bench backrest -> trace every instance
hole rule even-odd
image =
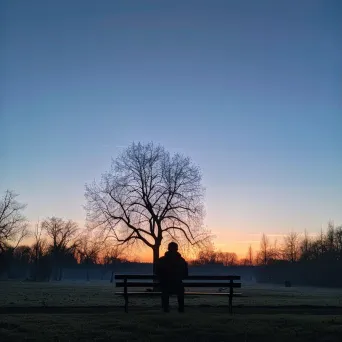
[[[234,280],[239,280],[242,278],[236,275],[190,275],[183,280],[184,286],[191,287],[219,287],[217,286],[225,287],[240,288],[242,283],[234,282]],[[158,278],[154,275],[117,274],[115,277],[117,287],[142,287],[155,285],[159,284]]]
[[[240,280],[241,278],[240,276],[234,275],[190,275],[185,278],[185,280]],[[154,275],[140,274],[139,275],[135,274],[115,274],[115,279],[120,280],[125,280],[123,279],[132,280],[158,280],[158,277]]]

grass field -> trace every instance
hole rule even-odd
[[[7,282],[0,282],[0,341],[155,341],[293,341],[323,341],[342,342],[342,289],[300,288],[286,288],[279,286],[242,285],[243,297],[234,299],[235,308],[233,316],[229,314],[223,297],[186,297],[186,312],[180,315],[176,310],[176,301],[172,297],[170,314],[161,313],[159,298],[131,298],[130,303],[130,312],[125,314],[122,308],[123,302],[122,298],[114,295],[116,289],[108,283],[49,283]]]

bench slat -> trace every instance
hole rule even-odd
[[[186,287],[226,287],[241,288],[241,283],[230,283],[224,282],[220,283],[216,282],[190,282],[184,281],[183,284]],[[150,282],[137,282],[127,281],[127,287],[147,287],[158,286],[159,282],[154,283]],[[125,283],[122,281],[118,282],[116,282],[116,287],[125,287]]]
[[[183,294],[188,295],[204,295],[223,296],[229,296],[229,292],[186,292]],[[153,296],[156,295],[160,296],[161,294],[161,292],[150,292],[136,291],[134,292],[130,292],[127,294],[132,295],[149,295]],[[242,296],[242,293],[233,293],[233,296],[236,297]],[[115,292],[115,295],[125,295],[125,293],[123,292]]]
[[[185,279],[188,280],[240,280],[241,278],[240,276],[234,275],[190,275]],[[131,274],[115,274],[115,279],[121,280],[125,279],[130,280],[157,280],[157,277],[153,275],[139,274],[141,275]]]
[[[186,280],[240,280],[241,278],[240,276],[234,275],[213,275],[215,276],[209,275],[191,275],[187,277]]]

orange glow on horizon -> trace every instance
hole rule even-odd
[[[236,253],[238,258],[241,259],[246,258],[249,246],[251,245],[254,253],[259,249],[260,241],[258,240],[252,240],[248,241],[233,241],[229,243],[214,243],[215,251]],[[137,259],[141,262],[152,262],[153,256],[152,249],[147,247],[138,255],[133,255],[127,259],[132,260]],[[163,256],[165,252],[165,249],[160,249],[160,256]],[[187,256],[183,256],[186,258],[187,260]]]
[[[215,236],[213,244],[215,251],[236,253],[238,258],[242,259],[247,257],[248,249],[251,244],[253,252],[255,257],[260,245],[260,241],[262,234],[262,229],[257,233],[250,233],[243,229],[231,229],[224,227],[217,227],[216,229],[212,229],[212,232]],[[147,247],[139,248],[134,251],[132,249],[130,254],[124,252],[124,257],[131,261],[148,262],[152,262],[153,258],[152,248]],[[276,240],[280,243],[282,242],[283,234],[266,233],[272,244]],[[33,237],[31,236],[24,240],[21,244],[32,246],[33,242]],[[165,248],[160,248],[160,256],[163,256],[165,252]],[[193,259],[194,255],[191,256],[183,255],[189,261]],[[103,255],[101,255],[100,260],[102,259]]]
[[[260,238],[258,237],[254,240],[241,240],[241,235],[239,236],[232,232],[234,239],[224,239],[222,235],[218,238],[214,239],[214,246],[216,251],[227,252],[235,252],[239,259],[244,258],[247,256],[248,249],[251,244],[254,254],[259,248],[260,242]],[[153,256],[152,249],[148,247],[143,248],[139,248],[140,252],[134,253],[130,255],[126,256],[128,260],[133,261],[135,260],[141,262],[152,262]],[[31,246],[34,242],[31,236],[21,243],[23,244]],[[165,252],[165,248],[160,248],[160,256],[163,256]],[[187,259],[193,259],[183,255]],[[221,242],[227,240],[231,242]]]

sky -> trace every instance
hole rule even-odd
[[[132,142],[154,142],[162,145],[172,153],[179,152],[189,156],[202,169],[206,211],[205,225],[216,235],[215,244],[218,249],[245,254],[250,243],[257,248],[262,232],[277,238],[291,231],[318,233],[331,220],[342,225],[342,97],[341,86],[342,64],[342,3],[338,0],[249,0],[175,0],[171,1],[117,0],[88,1],[5,0],[0,3],[1,46],[0,121],[0,193],[10,188],[20,195],[17,199],[27,204],[25,214],[31,222],[54,216],[72,219],[84,226],[84,187],[110,168],[111,160]]]

